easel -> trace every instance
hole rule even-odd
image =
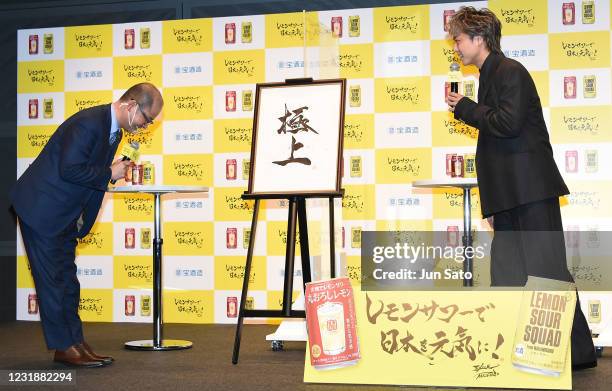
[[[341,198],[344,192],[341,188],[342,155],[344,119],[344,107],[346,95],[346,79],[320,80],[314,82],[312,78],[286,79],[284,83],[262,83],[256,85],[256,92],[248,190],[242,195],[242,199],[255,201],[238,315],[232,363],[237,365],[244,317],[305,318],[305,311],[292,309],[293,282],[297,225],[299,224],[299,241],[300,245],[304,288],[306,283],[311,282],[310,259],[306,207],[306,198],[327,198],[329,202],[329,217],[331,276],[335,277],[334,198]],[[285,199],[289,200],[286,245],[285,267],[282,310],[271,310],[245,309],[250,274],[255,242],[260,202],[266,199]],[[315,156],[317,167],[335,167],[335,172],[329,170],[330,178],[314,170],[306,174],[307,178],[291,175],[284,177],[278,170],[278,166],[284,167],[290,163],[311,166],[311,159],[303,157],[294,157],[294,152],[303,147],[302,142],[297,142],[292,135],[291,158],[284,161],[270,161],[269,156],[276,152],[272,147],[274,143],[269,140],[270,128],[276,128],[277,123],[272,127],[269,121],[270,117],[283,122],[275,134],[305,132],[311,131],[318,135],[323,135],[323,141],[338,148],[325,156]],[[318,124],[329,131],[321,134],[309,125],[310,120],[303,118],[303,111],[313,107],[332,104],[338,107],[337,112],[318,109],[328,117],[319,118]],[[284,103],[284,117],[278,118],[278,113],[260,115],[266,105],[278,106],[279,102]],[[262,116],[266,122],[262,126],[266,131],[265,136],[258,137],[258,128]],[[286,103],[293,101],[296,106],[290,112]],[[269,170],[264,173],[256,170],[261,164]],[[276,172],[281,178],[271,175],[269,171]],[[301,97],[300,102],[296,105],[295,96]],[[293,113],[294,117],[289,122],[288,119]],[[331,131],[337,128],[337,134]],[[322,183],[317,181],[323,177]]]
[[[242,194],[244,200],[255,199],[251,229],[238,316],[232,360],[232,364],[237,364],[238,360],[244,317],[305,318],[305,311],[292,310],[293,277],[294,273],[296,229],[299,223],[299,235],[304,289],[306,283],[311,282],[311,277],[306,208],[306,198],[329,198],[330,263],[330,273],[332,278],[336,276],[335,265],[334,199],[343,197],[343,191],[324,194],[319,193],[281,196],[277,195],[260,195]],[[267,310],[245,309],[251,267],[255,242],[259,206],[261,199],[289,199],[286,247],[285,268],[283,291],[283,301],[281,310]]]

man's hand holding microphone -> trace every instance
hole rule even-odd
[[[133,165],[133,161],[137,160],[138,155],[139,143],[134,141],[129,144],[125,144],[122,149],[121,152],[122,157],[114,162],[110,167],[112,172],[111,179],[111,184],[115,184],[118,179],[124,178],[127,170]]]
[[[449,107],[449,111],[454,112],[456,104],[465,96],[459,94],[459,84],[462,76],[461,75],[459,63],[451,62],[448,78],[450,86],[450,90],[446,97],[446,102]]]

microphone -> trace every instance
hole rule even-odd
[[[456,62],[451,62],[448,77],[449,82],[450,86],[450,92],[459,93],[459,83],[461,79],[462,74],[461,76],[460,68],[459,64]]]
[[[139,147],[139,143],[135,141],[133,141],[129,144],[125,144],[122,148],[121,153],[122,157],[121,161],[128,161],[137,160],[139,155],[138,151]],[[114,179],[109,183],[114,184],[116,184],[116,180]]]

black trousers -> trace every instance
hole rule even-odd
[[[494,215],[494,237],[491,247],[491,280],[492,286],[525,286],[528,275],[564,281],[574,281],[567,267],[565,244],[559,201],[557,197],[523,205]],[[577,299],[574,316],[571,340],[572,364],[578,365],[592,362],[596,360],[595,351],[590,331],[584,315]]]

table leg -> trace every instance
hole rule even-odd
[[[184,340],[163,339],[162,296],[162,245],[163,243],[161,227],[161,193],[154,193],[154,228],[153,253],[153,340],[142,340],[126,342],[124,346],[128,349],[133,350],[159,351],[172,350],[187,349],[192,347],[192,342]]]
[[[463,187],[464,223],[464,233],[462,238],[464,249],[472,246],[473,242],[471,227],[471,187]],[[467,256],[466,254],[463,267],[464,275],[463,286],[468,287],[473,286],[473,256]]]

